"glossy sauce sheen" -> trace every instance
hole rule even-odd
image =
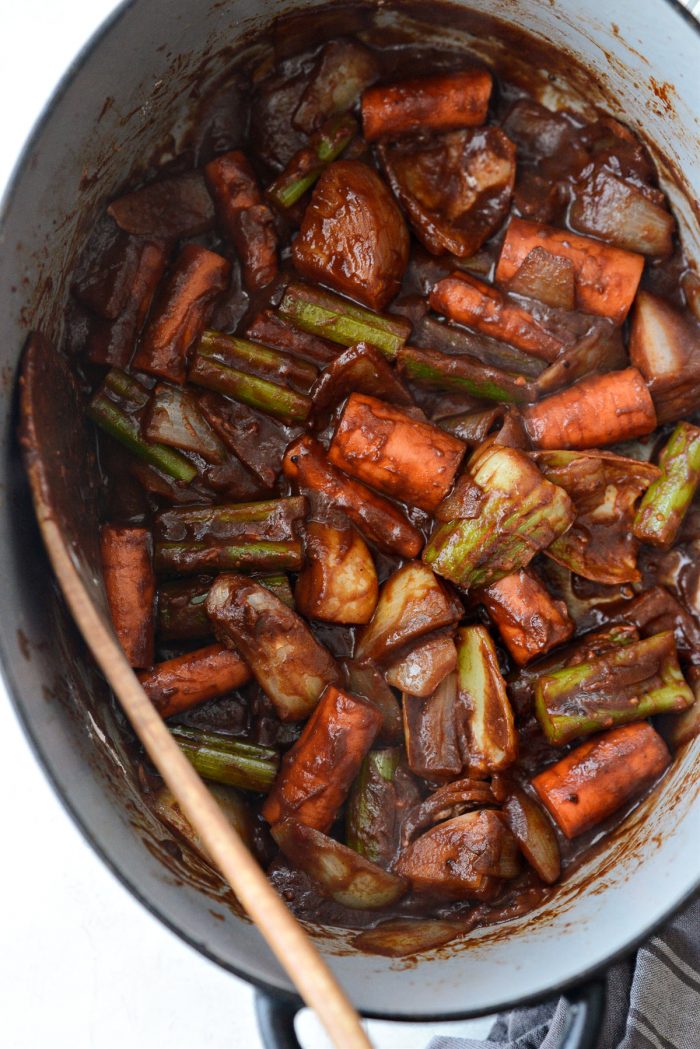
[[[443,390],[412,379],[409,360],[389,361],[370,346],[364,353],[297,329],[277,312],[288,280],[320,284],[370,309],[412,322],[411,348],[494,362],[503,352],[521,390],[595,325],[623,322],[639,284],[675,309],[684,304],[679,282],[686,265],[662,218],[664,252],[649,266],[632,250],[597,248],[589,230],[565,227],[584,170],[598,178],[610,165],[657,208],[663,204],[646,150],[608,117],[588,126],[571,113],[543,114],[518,85],[496,80],[489,102],[490,74],[467,57],[377,38],[357,62],[357,81],[368,90],[352,110],[364,132],[286,215],[271,209],[257,186],[268,187],[324,121],[334,114],[332,93],[319,103],[313,81],[333,54],[315,46],[234,81],[245,117],[220,119],[231,84],[202,104],[191,151],[168,170],[166,191],[124,195],[107,209],[121,230],[143,239],[129,263],[139,295],[127,304],[118,277],[97,278],[106,235],[96,237],[73,286],[92,332],[81,378],[96,386],[107,364],[126,367],[128,341],[145,317],[167,257],[170,268],[154,299],[166,305],[146,324],[131,372],[155,353],[162,378],[181,384],[206,312],[208,328],[276,348],[292,363],[284,382],[312,401],[312,427],[277,417],[197,386],[199,402],[219,440],[236,456],[236,475],[190,456],[207,482],[195,503],[236,502],[307,494],[308,559],[300,576],[292,569],[298,609],[286,614],[284,640],[311,633],[317,644],[302,671],[291,660],[299,707],[286,709],[269,683],[267,656],[282,639],[265,637],[265,624],[239,620],[209,593],[218,566],[204,563],[197,585],[163,579],[155,660],[176,660],[203,646],[222,683],[215,697],[180,714],[180,693],[156,673],[152,688],[173,722],[281,748],[281,772],[266,799],[250,795],[251,810],[273,822],[291,815],[343,842],[344,803],[369,748],[385,747],[390,718],[346,683],[342,659],[357,654],[370,630],[361,610],[348,626],[313,553],[333,548],[340,573],[361,532],[360,564],[370,551],[376,575],[367,585],[372,608],[377,587],[420,552],[436,523],[432,515],[452,490],[451,514],[468,519],[478,511],[478,496],[452,488],[475,446],[499,426],[502,442],[521,449],[567,448],[565,436],[542,430],[542,397],[516,420],[491,417],[476,441],[450,419],[498,407],[461,384]],[[438,690],[404,697],[405,730],[414,771],[424,762],[423,779],[411,774],[403,758],[383,804],[374,812],[384,865],[419,880],[446,852],[432,850],[431,837],[449,839],[449,868],[462,873],[439,894],[412,891],[380,912],[352,909],[323,894],[308,874],[286,862],[258,823],[258,850],[270,862],[270,877],[299,915],[322,923],[360,929],[392,916],[425,916],[486,925],[535,906],[555,891],[524,861],[517,875],[502,879],[490,844],[510,837],[500,811],[510,781],[546,803],[552,767],[572,749],[550,746],[533,715],[528,671],[517,677],[517,664],[530,664],[529,635],[544,638],[537,652],[548,659],[587,631],[625,617],[632,590],[561,575],[543,553],[531,563],[532,618],[527,635],[508,625],[518,608],[506,591],[462,592],[441,580],[429,613],[443,615],[424,652],[418,615],[407,621],[407,634],[373,639],[372,657],[380,671],[410,681],[412,652],[418,665],[440,655]],[[450,639],[456,624],[487,625],[516,715],[518,758],[502,777],[481,768],[474,795],[484,807],[475,821],[460,808],[441,813],[429,833],[397,860],[405,820],[438,786],[468,775],[465,736],[444,716],[448,683],[457,673]],[[695,546],[700,524],[691,511],[674,550],[640,552],[641,588],[668,587],[639,630],[674,630],[684,668],[700,662]],[[123,450],[100,435],[98,453],[108,487],[103,519],[132,530],[143,548],[149,528],[170,543],[168,507],[189,500],[158,477],[135,471]],[[573,841],[554,826],[564,873],[621,820],[666,767],[668,756],[660,739],[656,763],[632,799],[617,780],[610,787],[617,804],[599,808]],[[560,306],[503,292],[539,240],[541,224],[558,227],[562,258],[554,291]],[[625,358],[617,363],[620,435],[645,438],[657,421],[644,375]],[[577,449],[607,446],[618,435],[596,430],[567,385],[562,416]],[[194,626],[189,638],[163,627],[166,592],[173,607],[188,604]],[[485,841],[482,866],[462,849],[461,826],[472,822]],[[147,625],[129,622],[138,667],[151,666]],[[193,267],[206,274],[194,300],[183,296],[180,277]],[[580,769],[574,760],[552,787],[572,799]],[[458,171],[488,153],[489,163],[465,188]],[[238,649],[252,669],[226,659],[214,638]],[[468,109],[455,118],[465,77],[473,89]],[[406,187],[419,173],[424,196],[408,203]],[[585,201],[571,212],[596,225],[596,211]],[[408,79],[384,101],[383,82]],[[431,202],[449,184],[445,214]],[[376,461],[360,453],[368,440],[378,446]],[[260,581],[240,583],[269,601]],[[339,55],[354,52],[345,38],[332,46]],[[304,527],[293,522],[295,542],[304,541]],[[208,693],[195,674],[187,688]],[[469,879],[475,884],[467,899],[459,891]],[[436,321],[438,313],[470,327]],[[600,763],[594,736],[586,746]],[[428,76],[410,86],[416,68]],[[310,617],[330,608],[326,623]],[[118,234],[111,253],[125,251]],[[200,613],[206,599],[210,629]],[[277,541],[288,538],[284,520]],[[468,210],[477,200],[478,222]]]

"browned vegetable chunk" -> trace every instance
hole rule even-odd
[[[153,662],[154,640],[154,606],[156,585],[153,567],[153,545],[150,531],[144,528],[113,525],[104,525],[100,532],[100,546],[105,588],[114,629],[126,657],[132,667],[150,667]]]
[[[166,267],[168,254],[164,246],[156,242],[147,241],[141,244],[137,264],[129,289],[129,297],[122,311],[112,321],[97,317],[89,323],[85,351],[90,363],[126,368],[130,362],[137,340],[147,316],[155,293]]]
[[[452,132],[423,141],[379,146],[382,164],[394,192],[405,210],[418,237],[428,250],[438,255],[448,252],[460,258],[474,255],[506,217],[515,180],[515,146],[498,127],[485,127]]]
[[[571,259],[550,253],[540,246],[531,250],[513,276],[507,283],[507,291],[539,300],[550,306],[571,311],[575,308],[575,268]]]
[[[217,636],[240,652],[261,687],[273,703],[280,719],[284,721],[302,720],[313,710],[326,686],[338,678],[338,669],[331,655],[315,638],[302,619],[267,589],[245,576],[229,574],[219,576],[213,584],[206,601],[206,608]]]
[[[284,757],[278,778],[262,809],[265,819],[273,825],[290,816],[306,825],[325,832],[330,828],[358,773],[364,756],[369,750],[382,724],[382,717],[378,709],[366,700],[331,685],[326,690],[298,740]]]
[[[610,730],[579,746],[554,765],[535,776],[531,784],[567,838],[574,838],[591,828],[650,787],[671,761],[665,742],[647,722],[638,722]]]
[[[700,328],[686,315],[680,313],[662,299],[646,291],[640,291],[637,297],[630,330],[629,351],[631,360],[647,381],[656,410],[659,423],[674,421],[696,410],[700,396]]]
[[[310,80],[292,117],[293,126],[308,134],[318,129],[322,123],[331,117],[345,112],[351,108],[364,89],[378,77],[378,63],[372,52],[354,40],[340,39],[329,42],[323,49]]]
[[[378,597],[378,585],[376,572],[370,551],[361,537],[352,527],[339,528],[312,520],[307,526],[305,546],[306,562],[300,574],[295,591],[295,605],[305,617],[343,624],[363,624],[369,621],[375,609]]]
[[[480,775],[501,771],[512,765],[517,756],[518,742],[513,713],[506,691],[505,682],[500,672],[496,650],[488,632],[483,626],[475,625],[458,630],[457,645],[458,661],[457,680],[460,714],[466,739],[466,747],[462,744],[470,774]]]
[[[371,621],[358,633],[355,657],[361,660],[371,659],[380,662],[386,662],[401,649],[423,635],[455,625],[463,614],[463,606],[426,564],[417,561],[406,564],[392,575],[381,589],[378,603]]]
[[[201,172],[196,171],[155,181],[112,202],[107,210],[119,227],[128,233],[171,240],[198,235],[212,227],[214,220],[214,208]]]
[[[666,208],[650,198],[650,194],[618,177],[608,170],[603,169],[598,171],[576,189],[574,199],[569,211],[569,221],[574,229],[602,239],[623,249],[652,256],[666,256],[672,253],[672,237],[675,227],[675,220]]]
[[[574,631],[574,624],[570,618],[564,602],[555,600],[532,572],[522,569],[492,584],[481,592],[480,598],[495,623],[508,650],[518,665],[523,666],[536,656],[544,654],[570,638]]]
[[[492,78],[487,70],[474,68],[454,73],[422,77],[374,87],[364,92],[362,99],[363,136],[369,141],[385,137],[390,138],[421,130],[442,131],[482,125],[485,119],[492,86]]]
[[[319,281],[375,310],[381,310],[397,293],[408,262],[409,238],[403,217],[389,190],[373,169],[360,161],[349,160],[332,163],[320,177],[304,216],[299,234],[293,245],[293,261],[300,274],[312,280]]]
[[[405,656],[388,666],[385,675],[387,683],[414,696],[423,697],[431,695],[437,688],[443,679],[457,667],[457,650],[451,637],[439,636],[420,643]]]
[[[283,471],[286,477],[296,482],[300,487],[321,494],[338,509],[343,511],[353,522],[368,540],[385,552],[398,554],[403,557],[416,557],[423,545],[423,536],[395,506],[360,483],[345,476],[329,463],[324,448],[320,443],[309,436],[304,436],[293,442],[288,448],[283,461]]]
[[[251,292],[267,285],[277,276],[277,238],[272,213],[264,200],[249,163],[244,154],[238,151],[232,151],[216,158],[208,163],[205,169],[206,179],[215,202],[218,217],[225,234],[233,243],[241,259],[245,286]]]
[[[215,644],[157,664],[150,670],[139,675],[140,682],[163,718],[182,712],[196,705],[234,690],[250,679],[250,670],[237,654],[221,645]]]
[[[413,406],[413,399],[395,371],[376,348],[367,343],[361,342],[344,350],[321,374],[311,391],[314,411],[320,416],[354,392],[371,395],[389,403],[406,406]]]
[[[396,865],[396,872],[408,878],[414,891],[435,894],[442,897],[457,899],[491,899],[498,891],[501,879],[515,877],[519,871],[518,850],[517,843],[497,812],[487,809],[479,811],[467,813],[442,823],[425,833],[404,851]]]
[[[632,534],[635,506],[640,496],[659,475],[659,469],[651,464],[604,452],[545,451],[533,453],[534,460],[547,479],[565,490],[572,500],[576,511],[576,518],[571,528],[546,548],[547,555],[579,575],[597,582],[610,584],[639,581],[641,577],[637,565],[638,542]]]
[[[180,384],[185,383],[188,353],[204,329],[215,298],[226,288],[231,265],[223,257],[195,244],[189,244],[182,249],[169,276],[159,292],[148,324],[133,362],[134,368]]]
[[[292,863],[310,876],[323,894],[344,906],[353,909],[376,910],[389,906],[405,894],[408,884],[404,878],[386,871],[345,845],[294,819],[286,819],[272,827],[272,835],[282,851]]]
[[[343,662],[344,673],[351,692],[367,699],[378,708],[383,718],[383,723],[376,740],[378,744],[393,746],[404,741],[402,714],[398,700],[381,673],[372,663],[360,663],[354,660],[348,659]]]
[[[352,393],[348,400],[338,424],[329,451],[330,462],[352,476],[393,497],[426,510],[434,510],[450,489],[466,449],[464,443],[433,424],[414,419],[406,413],[375,398],[362,394]]]
[[[507,825],[517,841],[524,856],[542,880],[549,884],[555,882],[560,875],[561,863],[559,846],[551,825],[539,806],[522,790],[515,787],[503,806],[503,815]]]
[[[458,704],[457,675],[453,672],[446,676],[430,696],[424,698],[408,694],[403,695],[404,734],[406,750],[409,766],[414,773],[432,782],[456,778],[462,772],[466,759],[463,727],[464,717]]]

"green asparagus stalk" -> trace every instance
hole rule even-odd
[[[155,519],[154,530],[157,538],[172,541],[190,540],[219,542],[234,538],[261,538],[272,542],[294,538],[294,523],[303,519],[307,506],[305,497],[296,496],[255,502],[235,503],[193,508],[187,506],[173,507],[158,514]]]
[[[229,396],[241,403],[260,410],[291,424],[305,421],[311,409],[311,399],[306,395],[251,374],[243,368],[227,365],[220,360],[220,354],[200,344],[190,368],[189,378],[193,383]]]
[[[392,860],[395,847],[395,841],[387,841],[387,816],[390,827],[393,821],[396,798],[392,785],[400,761],[401,751],[397,746],[387,749],[370,751],[364,759],[358,776],[351,790],[346,811],[346,832],[345,839],[348,846],[374,863],[386,866]]]
[[[128,411],[113,398],[117,397],[136,413],[145,407],[150,395],[149,391],[134,379],[122,372],[112,369],[88,406],[87,414],[101,429],[123,445],[133,454],[178,481],[188,484],[198,475],[194,464],[179,452],[160,443],[147,441],[141,436],[139,416]]]
[[[184,754],[197,771],[204,779],[241,789],[262,793],[267,793],[273,784],[279,770],[279,754],[275,749],[242,741],[220,734],[177,725],[171,732]]]
[[[483,363],[476,358],[463,355],[453,356],[434,350],[417,349],[411,346],[403,346],[398,353],[397,359],[399,371],[415,382],[447,391],[454,390],[465,392],[475,397],[502,402],[525,403],[536,399],[530,383],[524,378]]]
[[[694,702],[694,696],[679,667],[673,631],[665,631],[649,638],[614,649],[600,657],[542,675],[535,684],[535,711],[546,737],[553,745],[562,745],[580,736],[663,713],[684,710]]]
[[[302,544],[299,540],[277,541],[256,540],[245,542],[217,544],[210,542],[184,541],[180,542],[160,541],[155,542],[154,563],[156,572],[160,574],[187,574],[211,571],[250,571],[271,569],[286,570],[297,570],[301,567],[303,558]]]
[[[410,334],[411,324],[403,318],[375,313],[331,293],[300,283],[291,283],[287,288],[278,312],[303,331],[322,337],[345,346],[365,342],[377,348],[390,358],[394,358]]]
[[[575,515],[571,501],[564,490],[546,480],[526,455],[515,449],[488,443],[479,448],[468,465],[468,472],[485,493],[477,516],[439,524],[424,549],[423,558],[436,572],[463,588],[487,586],[529,563],[533,556],[570,527]]]
[[[298,151],[290,161],[285,170],[272,184],[267,191],[268,197],[281,208],[286,209],[296,203],[315,183],[327,165],[339,157],[359,130],[357,123],[348,113],[328,120],[310,139],[307,146]]]
[[[290,386],[306,393],[312,387],[318,376],[318,370],[314,364],[277,349],[271,348],[249,340],[227,335],[207,329],[202,335],[198,347],[209,359],[217,360],[223,364],[269,380],[283,383],[285,387]]]
[[[634,522],[633,530],[636,537],[644,542],[661,546],[672,545],[700,481],[700,429],[687,422],[680,422],[661,452],[658,464],[662,472],[660,477],[649,486],[641,501]]]

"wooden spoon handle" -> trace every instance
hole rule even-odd
[[[130,667],[109,624],[93,602],[71,558],[61,531],[32,483],[38,520],[53,568],[70,609],[86,641],[144,747],[208,852],[297,988],[304,1002],[316,1011],[334,1045],[340,1049],[373,1049],[359,1017],[309,937],[277,893],[239,835],[226,819],[214,798],[178,746]]]

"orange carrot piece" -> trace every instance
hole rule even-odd
[[[585,378],[570,387],[524,409],[523,417],[529,438],[537,449],[582,449],[596,448],[651,433],[657,426],[656,412],[648,389],[640,372],[635,367]]]
[[[104,524],[100,532],[100,544],[104,582],[113,624],[119,641],[131,666],[138,668],[150,667],[153,662],[154,636],[154,608],[156,585],[153,563],[153,545],[150,531],[144,528]]]
[[[151,670],[138,674],[141,684],[164,719],[211,699],[224,695],[246,683],[251,678],[251,672],[239,655],[219,644],[213,644],[181,656],[156,664]]]
[[[467,447],[464,443],[431,423],[419,421],[400,409],[368,395],[352,393],[347,402],[329,448],[329,461],[340,469],[390,496],[429,511],[434,510],[450,490]]]
[[[181,384],[185,383],[188,352],[203,331],[216,296],[226,288],[230,271],[230,263],[221,256],[195,244],[187,244],[180,252],[172,270],[159,292],[139,348],[133,360],[133,368]]]
[[[570,259],[575,266],[577,306],[584,311],[609,317],[619,324],[623,322],[634,299],[644,266],[644,256],[599,241],[539,223],[513,218],[510,222],[502,248],[495,276],[498,283],[505,285],[512,279],[533,249],[542,248],[552,255]]]
[[[450,130],[481,125],[485,122],[493,79],[488,71],[481,69],[470,69],[459,72],[405,80],[393,84],[372,86],[363,93],[361,105],[364,137],[367,141],[410,133],[417,130]]]
[[[513,658],[519,666],[523,666],[536,656],[543,655],[572,636],[574,625],[563,602],[554,600],[539,580],[527,570],[521,570],[504,577],[481,592],[480,598],[498,628],[504,643]]]
[[[527,311],[509,300],[500,290],[464,273],[456,272],[436,283],[430,295],[430,306],[437,312],[456,322],[499,340],[504,341],[548,362],[552,362],[564,348],[563,342],[545,328]]]
[[[272,825],[289,816],[324,833],[328,830],[345,799],[364,759],[383,723],[381,711],[367,700],[329,685],[297,741],[284,757],[280,772],[262,810],[263,817]]]
[[[611,815],[650,786],[670,763],[670,754],[662,738],[648,722],[637,722],[613,729],[593,738],[575,749],[560,761],[533,778],[532,784],[540,798],[565,835],[570,839],[580,835]]]
[[[329,463],[324,449],[320,442],[308,436],[302,436],[288,447],[283,462],[283,474],[301,487],[323,494],[334,506],[345,513],[367,539],[384,552],[398,554],[404,558],[415,558],[423,547],[423,536],[394,505],[362,484],[342,474]]]
[[[266,286],[276,277],[278,270],[277,247],[277,236],[272,212],[265,202],[247,158],[240,151],[231,151],[216,158],[205,166],[205,177],[216,206],[217,216],[226,235],[233,243],[240,257],[243,270],[243,282],[250,292]]]

